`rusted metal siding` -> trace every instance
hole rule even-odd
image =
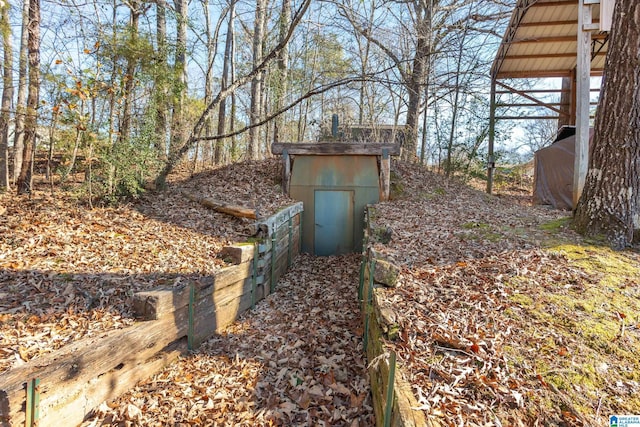
[[[363,218],[365,205],[379,201],[379,174],[376,155],[296,155],[293,160],[290,187],[291,197],[304,203],[302,248],[304,252],[316,254],[316,231],[321,234],[322,227],[316,227],[316,223],[321,225],[330,219],[333,212],[337,227],[328,233],[340,233],[340,237],[336,235],[335,253],[341,253],[361,250],[363,234]],[[319,249],[325,256],[331,251],[325,250],[328,236],[323,236]],[[339,191],[350,192],[351,206],[346,206],[346,196]],[[352,237],[352,244],[347,250],[345,235]],[[330,192],[321,194],[316,199],[317,192]],[[348,231],[349,224],[352,224],[353,231]]]

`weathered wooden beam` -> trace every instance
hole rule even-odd
[[[62,399],[45,414],[41,413],[39,425],[44,426],[67,426],[78,425],[95,408],[105,401],[113,399],[131,389],[141,381],[150,377],[178,359],[178,357],[187,353],[187,341],[183,339],[171,344],[164,350],[155,354],[147,360],[141,363],[118,366],[73,390],[60,390],[58,394]]]
[[[390,160],[389,149],[383,148],[381,157],[380,158],[380,201],[388,201],[390,194]]]
[[[211,198],[200,197],[183,191],[182,194],[189,200],[199,203],[204,206],[213,210],[233,216],[242,218],[257,219],[258,215],[257,210],[238,205],[231,204]]]
[[[282,183],[283,193],[289,196],[290,192],[291,172],[291,164],[292,160],[287,149],[285,147],[282,151],[283,172]]]
[[[31,378],[40,378],[40,411],[41,425],[57,425],[46,421],[48,416],[55,420],[58,412],[64,413],[63,417],[82,416],[73,423],[63,423],[58,425],[70,425],[79,424],[85,414],[81,410],[77,411],[71,407],[77,406],[84,408],[82,403],[83,395],[76,390],[85,390],[88,384],[99,383],[100,377],[112,371],[142,364],[163,350],[181,334],[173,319],[159,321],[138,323],[125,329],[115,330],[73,342],[52,353],[44,355],[24,365],[13,368],[0,376],[0,420],[9,420],[9,425],[24,425],[24,404],[26,396],[24,389],[24,382]],[[143,373],[125,384],[130,389],[138,381],[144,378]],[[109,391],[109,383],[103,385]]]
[[[422,411],[416,409],[419,405],[410,385],[403,375],[402,365],[397,367],[393,384],[389,384],[389,371],[390,367],[388,359],[382,356],[385,352],[384,341],[387,334],[382,325],[383,321],[379,316],[382,311],[378,304],[382,297],[375,294],[382,290],[374,289],[374,296],[372,300],[373,309],[365,316],[369,317],[367,345],[367,361],[378,361],[371,363],[368,368],[372,392],[374,412],[376,416],[376,425],[382,427],[385,416],[384,412],[386,405],[385,398],[388,387],[394,387],[394,400],[392,406],[392,413],[390,417],[392,426],[407,427],[437,426],[441,424],[433,421],[428,422]]]
[[[528,7],[532,8],[543,7],[564,6],[569,5],[573,5],[578,3],[578,0],[556,0],[558,1],[538,2],[534,2]]]
[[[381,155],[383,147],[388,149],[390,155],[400,155],[400,148],[399,144],[373,143],[366,144],[344,143],[275,143],[271,147],[272,154],[282,154],[286,148],[288,155],[338,155],[342,154],[361,155]]]
[[[189,296],[191,282],[178,288],[170,288],[139,292],[134,295],[133,300],[133,310],[136,318],[146,320],[153,320],[163,318],[181,308],[185,307],[189,304],[190,296]],[[222,269],[212,277],[193,282],[196,287],[196,291],[200,298],[212,298],[224,291],[225,288],[252,276],[252,259],[236,266],[227,267]]]
[[[584,0],[579,0],[578,19],[579,23],[578,28],[577,45],[576,86],[576,124],[574,170],[572,193],[573,207],[575,207],[581,195],[584,185],[588,168],[590,99],[591,51],[591,42],[594,36],[588,31],[584,30],[585,25],[591,24],[592,20],[592,6],[584,3]]]
[[[236,265],[238,265],[249,261],[253,259],[254,253],[254,246],[251,244],[240,244],[236,245],[232,245],[224,247],[220,253],[218,257]]]
[[[274,230],[280,229],[285,224],[288,222],[290,216],[293,220],[294,224],[299,224],[300,219],[299,214],[304,210],[302,202],[298,202],[285,208],[268,218],[250,225],[246,227],[246,234],[255,235],[260,230],[262,230],[263,234],[262,238],[269,238]]]

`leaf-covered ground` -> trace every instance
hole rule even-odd
[[[277,291],[258,303],[255,309],[246,313],[234,324],[204,344],[192,355],[185,357],[115,401],[101,406],[84,426],[110,425],[117,426],[128,424],[150,426],[179,425],[228,426],[373,426],[373,416],[361,338],[362,330],[356,294],[360,257],[356,255],[318,258],[302,255],[278,284]]]
[[[407,371],[420,406],[429,419],[445,425],[607,425],[609,415],[626,413],[640,414],[640,258],[635,250],[615,253],[604,246],[584,241],[569,229],[568,213],[514,203],[515,197],[492,197],[413,166],[395,163],[396,200],[378,205],[372,218],[385,243],[375,243],[376,249],[402,266],[400,288],[386,291],[388,304],[397,314],[401,328],[399,339],[390,345]]]
[[[522,192],[496,198],[414,166],[393,162],[393,200],[376,206],[374,217],[377,250],[401,266],[400,287],[386,291],[386,303],[395,311],[400,323],[399,338],[388,346],[396,351],[426,418],[443,425],[493,426],[546,425],[607,425],[609,414],[640,414],[640,258],[636,251],[613,252],[596,242],[584,241],[570,229],[569,213],[533,206]],[[31,200],[0,194],[0,372],[84,336],[131,323],[129,302],[133,291],[179,282],[189,275],[210,275],[223,265],[215,256],[224,244],[245,239],[246,221],[215,213],[182,197],[182,190],[256,208],[264,217],[291,202],[280,194],[277,161],[260,164],[244,164],[198,175],[192,180],[172,180],[169,192],[152,194],[129,206],[88,210],[65,193],[37,192]],[[113,403],[102,405],[88,425],[165,425],[179,419],[184,425],[369,425],[373,422],[364,370],[354,294],[357,281],[357,256],[319,259],[302,256],[280,284],[277,291],[220,336]]]
[[[210,275],[224,264],[216,256],[225,244],[246,240],[245,227],[252,222],[212,211],[184,197],[184,191],[258,209],[264,217],[293,202],[282,194],[279,186],[280,172],[277,159],[260,162],[245,163],[198,174],[190,179],[173,178],[166,192],[148,194],[135,203],[115,208],[106,207],[91,209],[74,198],[74,193],[57,190],[53,195],[48,191],[37,191],[29,198],[0,193],[0,372],[58,348],[73,340],[105,330],[123,327],[132,323],[131,298],[134,292],[169,284],[178,284],[188,276]]]

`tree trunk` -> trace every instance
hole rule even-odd
[[[266,6],[267,0],[256,0],[256,8],[253,39],[253,67],[257,68],[262,61],[262,54],[266,15]],[[260,72],[251,80],[251,86],[250,123],[252,125],[260,121],[261,114],[262,98],[263,72]],[[249,131],[249,138],[248,155],[249,159],[260,159],[260,131],[259,127],[252,127]]]
[[[214,92],[215,82],[215,74],[213,69],[217,50],[217,38],[213,35],[211,14],[208,0],[203,0],[202,4],[204,16],[207,51],[207,66],[205,76],[204,101],[207,106],[212,101]],[[212,141],[207,144],[207,148],[203,151],[210,151],[204,154],[203,161],[210,158],[210,163],[216,165],[215,152],[215,147],[216,141]],[[212,135],[214,131],[213,121],[211,117],[207,117],[204,130],[206,136]]]
[[[578,231],[590,236],[604,236],[613,248],[622,249],[633,243],[635,232],[640,226],[640,60],[640,4],[635,0],[618,0],[615,5],[603,80],[603,88],[595,124],[590,160],[584,189],[575,210],[575,224]]]
[[[360,82],[359,95],[358,124],[363,125],[365,121],[365,106],[368,107],[368,111],[367,122],[373,122],[373,113],[374,109],[372,97],[369,94],[370,84],[364,80],[369,69],[369,61],[371,46],[371,42],[369,38],[360,36],[357,31],[355,33],[356,41],[358,45],[358,51],[360,63],[360,77],[362,78],[362,82]],[[373,22],[376,8],[375,8],[372,3],[369,16],[369,22]]]
[[[232,41],[234,34],[235,8],[235,0],[231,0],[229,8],[229,20],[226,37],[223,63],[223,67],[220,85],[222,90],[225,90],[228,86],[230,66],[232,59]],[[218,114],[218,119],[217,134],[221,135],[225,133],[226,123],[226,99],[223,99],[220,103]],[[223,150],[225,142],[224,139],[216,140],[214,159],[215,164],[221,164],[223,159]]]
[[[416,26],[417,38],[415,55],[413,59],[412,71],[409,80],[406,84],[409,96],[406,120],[406,130],[402,158],[409,161],[415,162],[418,160],[417,153],[417,145],[420,111],[422,91],[422,86],[425,78],[426,62],[430,53],[430,38],[431,16],[432,12],[429,5],[424,5],[420,2],[415,3],[417,21]]]
[[[277,62],[277,71],[275,80],[275,91],[274,98],[276,112],[284,107],[284,101],[287,90],[289,51],[287,45],[278,55]],[[285,38],[291,19],[291,0],[283,0],[282,9],[279,24],[279,40],[281,41]],[[273,143],[279,143],[284,126],[285,120],[285,115],[283,114],[276,118],[273,131]]]
[[[465,27],[462,38],[459,42],[455,76],[455,82],[453,87],[454,97],[452,104],[452,112],[449,136],[447,146],[447,153],[444,168],[446,177],[450,177],[454,171],[453,158],[453,153],[455,138],[455,131],[457,127],[458,114],[461,106],[459,105],[461,88],[460,85],[462,58],[467,31]]]
[[[235,30],[231,34],[231,41],[230,64],[230,80],[231,82],[235,81],[236,76],[235,57],[235,44],[236,46],[235,29],[231,28]],[[229,128],[230,132],[235,132],[235,120],[237,107],[236,98],[235,92],[231,92],[231,104],[229,122]],[[235,161],[238,157],[238,144],[236,136],[232,136],[231,139],[230,158],[231,162]]]
[[[24,149],[22,161],[22,169],[17,181],[17,194],[23,194],[30,193],[32,188],[32,173],[33,157],[35,153],[36,138],[37,132],[37,109],[39,101],[40,57],[40,5],[39,0],[31,0],[29,6],[28,43],[29,82],[28,87],[27,106],[24,135]]]
[[[13,53],[9,15],[10,3],[6,3],[0,7],[1,11],[0,20],[0,31],[2,34],[2,38],[4,54],[3,71],[3,88],[0,115],[0,191],[8,190],[10,186],[9,171],[9,146],[8,142],[9,136],[9,127],[10,111],[13,98],[13,73],[12,69],[13,65]]]
[[[15,119],[13,162],[14,167],[12,177],[13,181],[17,181],[22,169],[22,160],[24,148],[24,128],[26,115],[27,83],[28,45],[29,0],[23,0],[22,21],[20,49],[19,55],[18,88]]]
[[[51,123],[49,127],[49,148],[48,153],[46,173],[51,187],[51,191],[53,192],[54,181],[53,178],[54,171],[53,170],[53,157],[55,149],[55,130],[57,126],[58,122],[59,110],[54,108],[51,114]]]
[[[186,54],[187,32],[188,6],[187,0],[175,0],[174,4],[175,8],[177,24],[176,51],[175,56],[175,68],[174,72],[175,80],[175,90],[174,94],[170,152],[178,151],[185,143],[185,133],[184,108],[186,99],[187,87],[187,73]]]
[[[137,57],[132,55],[127,58],[127,64],[125,74],[123,78],[124,82],[124,90],[123,95],[124,101],[122,114],[119,129],[119,134],[118,141],[121,143],[129,140],[131,131],[131,113],[134,89],[135,87],[135,73],[138,61]],[[141,6],[138,1],[129,2],[130,12],[130,36],[129,43],[135,46],[138,35],[139,19],[141,12],[140,8]]]
[[[562,77],[562,89],[560,103],[560,114],[558,120],[558,129],[565,125],[575,124],[575,118],[571,114],[572,95],[571,91],[572,83],[573,78],[569,77]]]
[[[429,80],[430,70],[427,70],[427,80],[425,86],[425,95],[424,93],[425,101],[425,105],[423,111],[423,133],[421,139],[420,164],[425,165],[427,162],[427,154],[426,154],[428,146],[428,134],[427,130],[428,126],[428,120],[429,98]]]
[[[166,25],[166,0],[156,0],[156,33],[158,64],[155,77],[155,89],[154,93],[156,113],[155,135],[155,147],[161,159],[166,157],[167,105],[167,76],[166,78],[167,62]]]

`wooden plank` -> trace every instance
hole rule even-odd
[[[599,30],[607,32],[611,31],[613,14],[615,4],[615,0],[600,0],[600,11]]]
[[[388,358],[377,359],[384,351],[385,332],[376,313],[380,314],[384,309],[378,305],[383,298],[383,290],[375,289],[372,299],[372,309],[366,314],[369,318],[367,354],[367,359],[370,363],[369,372],[372,391],[373,403],[377,426],[383,426],[386,391],[388,387],[389,371]],[[410,385],[406,380],[401,367],[398,363],[393,386],[394,394],[393,411],[391,417],[391,425],[401,427],[439,426],[437,422],[427,422],[426,418],[421,411],[413,409],[419,407]],[[378,362],[371,363],[374,359]]]
[[[382,149],[382,155],[380,159],[380,201],[388,201],[390,193],[390,156],[387,148]]]
[[[400,155],[400,148],[399,144],[387,143],[339,143],[275,143],[271,145],[271,150],[274,155],[282,154],[286,148],[288,155],[381,155],[383,147],[389,150],[389,154],[395,156]]]
[[[267,232],[267,236],[271,236],[271,233],[279,228],[284,224],[288,222],[289,217],[296,218],[303,210],[303,202],[298,202],[285,208],[277,213],[266,219],[261,221],[261,224],[265,224],[268,228]],[[299,218],[297,220],[296,224],[299,223]]]
[[[150,358],[186,333],[186,327],[183,333],[171,318],[152,322],[140,322],[126,329],[116,330],[70,343],[57,351],[37,358],[24,365],[16,367],[0,376],[0,420],[9,418],[14,426],[24,422],[23,404],[25,399],[24,382],[30,378],[40,378],[41,402],[42,414],[46,413],[49,407],[58,407],[64,402],[67,391],[93,380],[119,366],[137,365]]]
[[[211,198],[200,197],[183,191],[182,194],[188,199],[192,201],[197,202],[206,207],[216,211],[237,217],[253,219],[257,219],[258,215],[256,210],[243,206],[231,204],[229,203]]]
[[[206,340],[212,335],[220,332],[229,325],[236,321],[238,317],[252,306],[252,297],[251,292],[252,284],[251,279],[246,279],[242,285],[243,292],[235,297],[222,303],[214,304],[204,304],[196,309],[196,322],[194,329],[194,343],[196,347]],[[259,301],[266,296],[268,287],[265,283],[261,283],[256,286],[255,301]]]
[[[289,196],[290,192],[291,172],[291,157],[290,157],[287,149],[286,148],[282,150],[283,171],[282,184],[283,193]]]
[[[189,304],[189,300],[190,282],[187,285],[179,288],[170,288],[139,292],[134,295],[133,302],[133,308],[136,318],[146,320],[153,320],[168,316],[175,311]],[[218,272],[212,277],[208,277],[195,282],[197,293],[202,297],[209,295],[213,295],[227,287],[239,281],[251,276],[253,271],[252,260],[251,260],[238,265],[224,268]]]
[[[578,12],[579,16],[577,50],[576,83],[577,96],[576,101],[576,123],[575,146],[574,169],[572,194],[573,206],[575,207],[581,195],[585,182],[588,166],[589,136],[589,116],[591,60],[591,46],[592,34],[588,31],[584,31],[584,25],[592,23],[592,6],[584,4],[584,0],[580,0]]]
[[[280,228],[282,224],[288,222],[289,215],[291,216],[295,224],[299,224],[299,215],[303,210],[303,206],[302,202],[298,202],[282,210],[270,217],[257,223],[251,224],[245,227],[245,233],[251,236],[266,239],[270,238],[272,231]]]
[[[219,254],[219,258],[225,259],[228,262],[238,265],[244,263],[253,259],[254,253],[254,245],[250,244],[240,244],[236,245],[225,246]]]
[[[78,425],[95,408],[99,406],[102,402],[114,399],[132,388],[141,381],[145,380],[175,361],[178,357],[187,353],[186,339],[182,339],[172,344],[146,361],[136,364],[131,364],[117,367],[72,390],[68,388],[57,394],[65,400],[58,401],[56,405],[45,407],[41,405],[42,410],[39,425],[46,426],[67,426]]]

